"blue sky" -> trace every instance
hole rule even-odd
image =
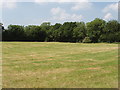
[[[26,25],[39,25],[44,22],[51,22],[51,24],[60,23],[62,23],[68,21],[82,21],[87,22],[91,21],[96,18],[100,18],[106,20],[106,21],[114,19],[118,20],[118,3],[116,2],[78,2],[80,3],[72,2],[61,2],[63,3],[57,2],[39,2],[35,1],[37,2],[10,2],[4,5],[3,3],[2,12],[2,21],[5,27],[6,27],[11,24]]]

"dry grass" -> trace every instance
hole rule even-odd
[[[118,61],[117,63],[118,57],[118,45],[116,44],[104,44],[106,43],[92,44],[72,43],[44,42],[3,42],[3,87],[6,88],[117,88],[118,86],[118,74],[117,67]]]

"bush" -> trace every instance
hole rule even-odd
[[[85,37],[82,42],[85,43],[91,43],[91,39],[89,37]]]

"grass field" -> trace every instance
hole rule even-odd
[[[118,44],[109,44],[105,43],[93,44],[71,43],[48,42],[3,42],[2,46],[3,48],[3,88],[117,88],[118,86]]]

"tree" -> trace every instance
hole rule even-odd
[[[45,31],[49,30],[50,28],[50,22],[45,22],[40,25],[42,30]]]
[[[46,32],[42,30],[40,26],[30,25],[25,27],[26,40],[33,41],[45,41],[46,33]]]
[[[4,29],[4,27],[2,23],[0,23],[0,41],[2,41],[2,33]]]
[[[6,29],[3,33],[3,39],[7,40],[10,41],[8,40],[13,41],[24,41],[24,26],[16,25],[9,25],[7,31]]]
[[[55,25],[51,25],[50,22],[45,22],[43,23],[39,26],[33,25],[29,25],[25,27],[24,26],[16,25],[10,25],[9,24],[8,29],[5,29],[4,28],[2,25],[2,23],[0,23],[1,27],[1,29],[3,29],[3,40],[9,41],[7,40],[16,41],[25,41],[23,40],[30,41],[49,41],[66,42],[90,42],[94,43],[101,42],[120,42],[120,23],[118,21],[114,20],[109,21],[107,22],[101,19],[97,18],[92,21],[85,24],[84,22],[64,22],[63,24],[57,23]]]
[[[57,22],[54,26],[53,24],[49,30],[47,30],[47,41],[57,41],[58,40],[58,36],[57,32],[58,34],[58,30],[62,25],[58,23]]]
[[[4,27],[2,23],[0,23],[0,30],[4,30]]]
[[[100,41],[103,42],[119,42],[120,40],[120,25],[118,21],[116,20],[112,20],[107,22],[103,31],[103,33],[100,37]]]
[[[76,23],[77,27],[74,28],[73,32],[73,36],[74,42],[82,42],[82,41],[86,36],[86,30],[85,23],[83,22],[78,22]]]
[[[50,22],[44,22],[40,25],[43,26],[50,26]]]
[[[91,41],[95,43],[98,42],[101,35],[105,26],[106,22],[104,20],[97,18],[96,19],[92,21],[87,23],[87,36],[91,38],[89,39],[93,40]]]
[[[73,42],[73,30],[76,26],[76,22],[65,22],[58,30],[57,32],[58,36],[58,41],[63,42]]]

